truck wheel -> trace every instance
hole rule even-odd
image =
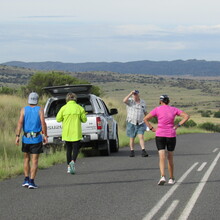
[[[111,152],[118,152],[119,150],[119,144],[118,131],[117,131],[116,135],[116,139],[112,140],[110,140],[110,146]]]
[[[110,156],[110,142],[108,138],[107,140],[106,140],[99,144],[99,146],[100,144],[102,149],[100,151],[100,155],[103,156]]]

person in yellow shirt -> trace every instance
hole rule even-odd
[[[79,151],[80,145],[80,141],[82,138],[82,128],[81,123],[85,123],[87,120],[86,113],[83,107],[76,103],[77,99],[77,98],[76,94],[72,93],[68,93],[66,96],[66,102],[67,102],[59,111],[56,117],[57,122],[62,122],[62,140],[65,141],[66,146],[67,166],[68,164],[67,173],[75,174],[75,164]]]

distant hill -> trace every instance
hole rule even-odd
[[[183,61],[184,60],[164,61],[150,61],[144,60],[146,61],[121,62],[99,62],[77,63],[73,63],[51,62],[23,62],[15,61],[3,63],[3,65],[21,67],[38,70],[45,70],[50,71],[48,70],[63,71],[76,72],[97,71],[109,71],[119,73],[143,74],[158,75],[180,75],[203,76],[220,76],[220,62],[218,61],[193,60],[189,60]]]
[[[16,67],[4,65],[0,65],[0,86],[5,85],[13,85],[20,84],[18,85],[26,84],[30,78],[35,72],[35,71],[21,67]]]

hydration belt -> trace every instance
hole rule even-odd
[[[40,135],[42,133],[40,132],[24,132],[24,136],[28,138],[31,138],[29,137],[34,138]]]

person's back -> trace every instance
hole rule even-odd
[[[25,177],[24,181],[22,185],[23,187],[27,187],[30,189],[34,189],[38,188],[34,181],[37,172],[39,155],[43,152],[43,147],[42,140],[45,144],[48,142],[47,135],[47,129],[44,117],[43,109],[39,106],[37,106],[39,97],[37,93],[33,92],[29,94],[28,101],[29,106],[27,106],[21,109],[16,131],[16,145],[19,145],[20,140],[20,136],[22,129],[24,133],[22,137],[22,149],[21,149],[24,154],[24,173]],[[30,160],[33,163],[30,167]],[[43,133],[43,138],[42,136]]]
[[[65,141],[67,153],[66,155],[67,157],[67,173],[75,174],[75,164],[78,154],[80,146],[80,141],[82,138],[82,129],[81,122],[83,123],[87,121],[86,113],[84,109],[80,105],[76,104],[77,98],[76,94],[72,93],[68,93],[66,96],[66,102],[67,102],[59,111],[56,117],[57,122],[62,122],[62,140]]]
[[[176,130],[172,128],[174,127],[174,122],[176,115],[180,115],[182,111],[174,107],[167,105],[162,105],[157,107],[151,112],[153,116],[156,116],[158,120],[158,126],[156,132],[156,136],[167,137],[175,137],[176,135]]]
[[[40,116],[40,106],[27,106],[25,107],[24,108],[24,116],[23,127],[23,131],[26,133],[32,133],[32,132],[36,133],[41,132],[42,128]],[[38,136],[30,138],[23,136],[23,140],[22,141],[27,144],[37,143],[42,142],[42,137],[43,136],[39,135]]]
[[[62,139],[66,141],[77,141],[81,139],[82,137],[81,121],[82,122],[86,122],[87,118],[86,118],[84,113],[84,109],[74,101],[68,101],[68,103],[61,108],[56,118],[58,122],[61,122],[61,120],[63,125],[62,134]]]
[[[175,149],[176,143],[176,129],[182,125],[189,119],[189,115],[177,108],[170,106],[169,105],[170,99],[169,101],[169,96],[165,95],[161,95],[160,98],[160,106],[157,107],[152,110],[144,119],[145,123],[149,127],[151,131],[156,132],[156,138],[155,136],[156,145],[158,150],[159,158],[159,162],[161,177],[158,183],[158,185],[164,185],[166,181],[165,174],[165,165],[166,151],[167,153],[168,165],[168,169],[170,178],[169,179],[168,184],[174,184],[175,182],[174,176],[173,153]],[[150,119],[154,117],[158,118],[158,126],[156,130],[152,125],[151,126]],[[182,119],[178,124],[174,125],[175,116],[179,116],[183,118]]]

